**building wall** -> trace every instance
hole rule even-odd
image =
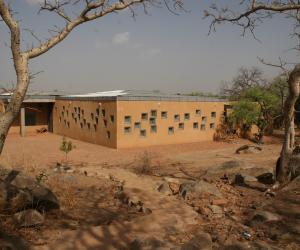
[[[155,145],[194,142],[212,140],[216,128],[220,123],[224,113],[224,108],[225,102],[209,102],[175,101],[117,101],[117,119],[118,123],[117,134],[117,147],[120,148]]]
[[[44,103],[25,103],[24,102],[23,107],[25,107],[25,119],[27,123],[26,126],[25,131],[28,133],[32,133],[36,132],[37,129],[43,128],[43,127],[48,129],[49,121],[49,115],[51,111],[52,107],[52,104]],[[16,133],[20,133],[20,115],[18,115],[14,122],[9,130],[9,133],[12,134]]]
[[[58,134],[67,136],[76,139],[115,148],[117,144],[116,129],[116,101],[100,101],[62,100],[56,100],[53,111],[53,132]]]

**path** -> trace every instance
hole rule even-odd
[[[166,236],[178,233],[183,233],[191,226],[196,224],[197,214],[191,207],[171,196],[166,196],[156,191],[158,183],[149,176],[138,176],[133,173],[123,169],[112,168],[108,169],[97,170],[100,175],[110,175],[117,179],[125,182],[124,187],[124,191],[128,196],[143,202],[144,206],[152,210],[151,214],[138,217],[129,222],[114,222],[107,226],[91,227],[76,231],[69,231],[63,234],[60,240],[51,244],[43,249],[55,249],[60,250],[75,249],[128,249],[128,244],[137,237],[141,238],[145,237],[149,238],[154,237],[164,240]]]

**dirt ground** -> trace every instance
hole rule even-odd
[[[158,238],[175,246],[181,245],[190,240],[194,232],[202,231],[210,234],[214,249],[225,249],[225,242],[231,241],[240,242],[263,242],[282,249],[299,249],[299,215],[300,207],[299,200],[300,192],[278,194],[275,207],[273,197],[266,197],[262,191],[229,185],[226,180],[218,178],[213,183],[220,191],[227,202],[224,208],[224,218],[216,217],[207,210],[207,204],[211,204],[211,197],[184,200],[177,195],[166,195],[157,191],[157,187],[164,177],[186,178],[190,176],[195,177],[203,175],[207,170],[216,169],[226,162],[234,161],[245,162],[250,165],[266,169],[266,172],[272,172],[281,148],[280,139],[274,137],[266,138],[261,152],[253,154],[235,154],[235,149],[251,142],[244,140],[236,140],[232,142],[207,142],[116,150],[75,140],[71,140],[76,147],[68,156],[72,172],[68,173],[54,172],[55,167],[64,159],[64,155],[59,149],[63,137],[47,133],[24,137],[9,135],[0,162],[1,167],[18,169],[34,177],[44,175],[43,183],[57,195],[61,203],[61,210],[47,213],[44,225],[32,228],[17,229],[10,218],[2,218],[2,225],[10,233],[23,238],[35,249],[144,249],[129,247],[133,240],[148,237]],[[267,207],[271,211],[281,211],[284,217],[279,224],[266,223],[256,228],[246,226],[250,213],[261,207]],[[127,206],[117,196],[121,185],[129,198],[141,203],[137,206]],[[171,247],[161,248],[155,247],[150,249],[172,249]],[[250,238],[245,237],[245,232],[251,234]],[[145,209],[151,211],[151,214],[145,213]],[[247,247],[234,249],[255,249]],[[258,249],[272,249],[270,248],[254,248]]]

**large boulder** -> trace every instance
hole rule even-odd
[[[223,198],[223,196],[222,194],[215,185],[214,185],[202,180],[195,182],[188,182],[181,184],[179,190],[179,194],[184,198],[188,198],[189,195],[193,195],[193,194],[198,196],[205,197],[210,196],[214,196],[219,198]]]
[[[20,172],[12,170],[8,171],[4,169],[1,169],[0,174],[0,188],[1,192],[0,197],[0,209],[9,208],[13,211],[18,211],[29,207],[37,209],[41,211],[46,211],[52,209],[59,209],[59,203],[57,197],[53,193],[53,192],[44,186],[37,182],[37,180],[31,177],[27,176]]]

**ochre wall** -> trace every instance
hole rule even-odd
[[[116,124],[117,120],[116,113],[116,102],[112,101],[101,101],[67,100],[56,100],[53,111],[53,132],[58,134],[67,136],[76,139],[93,143],[116,148]],[[112,122],[111,116],[115,119]],[[105,110],[105,114],[103,114],[103,110]],[[106,126],[104,125],[106,120]]]
[[[117,135],[117,147],[122,148],[143,146],[169,144],[195,142],[212,140],[216,128],[220,123],[224,113],[224,108],[225,102],[208,102],[154,101],[117,101],[117,118],[118,122]],[[151,110],[157,110],[157,117],[151,121],[157,125],[157,132],[153,134],[150,130],[151,127],[150,122],[151,114]],[[206,117],[205,130],[201,130],[202,118],[204,116]],[[141,114],[146,112],[148,116],[147,120],[141,120]],[[161,118],[161,112],[167,112],[167,118]],[[140,122],[142,128],[135,128],[135,122]],[[140,136],[140,130],[146,130],[146,136]],[[174,134],[169,134],[169,127],[174,127]],[[180,115],[180,121],[175,121],[174,115]],[[189,113],[189,119],[184,119],[184,113]],[[131,116],[131,122],[125,120],[125,116]],[[184,129],[179,129],[179,123],[184,123]],[[211,117],[211,112],[216,112],[216,118]],[[198,128],[194,128],[192,124],[198,122]],[[214,128],[210,128],[210,123],[214,123]],[[196,114],[196,110],[200,110],[200,113]],[[124,131],[126,126],[128,134]],[[128,132],[129,126],[132,132]]]
[[[25,114],[35,114],[36,120],[36,125],[32,125],[28,126],[28,124],[25,129],[25,133],[35,133],[37,129],[44,128],[48,129],[49,119],[49,114],[51,107],[52,109],[52,104],[44,103],[25,103],[24,102],[23,107],[25,107]],[[11,134],[20,133],[20,114],[19,114],[13,123],[9,130],[10,135]]]

